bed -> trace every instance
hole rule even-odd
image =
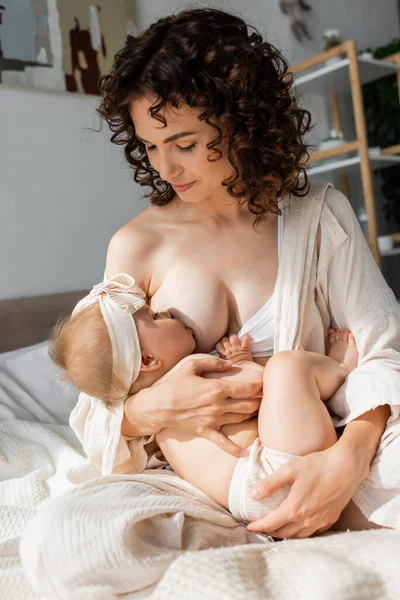
[[[46,338],[57,319],[66,315],[86,291],[0,302],[0,581],[1,597],[13,600],[32,600],[40,598],[31,589],[24,575],[19,556],[19,539],[26,524],[37,509],[50,499],[72,490],[71,465],[76,469],[85,468],[86,460],[79,443],[68,426],[68,416],[77,399],[77,390],[61,380],[57,370],[48,357]],[[170,552],[163,574],[157,573],[151,586],[123,597],[157,600],[175,599],[240,600],[277,599],[338,600],[394,600],[400,596],[400,532],[385,530],[332,534],[306,540],[246,544],[238,535],[239,544],[224,548],[223,539],[217,548],[177,552],[164,548],[164,557]],[[174,515],[185,510],[178,496],[174,499]],[[169,512],[163,518],[174,519]],[[194,524],[189,535],[194,536]]]
[[[68,416],[77,400],[78,394],[74,388],[61,380],[57,370],[50,360],[47,351],[47,339],[50,331],[59,318],[67,315],[86,291],[75,292],[0,301],[0,524],[0,581],[1,597],[11,600],[28,600],[38,597],[26,582],[19,557],[19,539],[24,526],[36,509],[50,497],[69,490],[70,485],[65,476],[65,460],[83,462],[84,458],[78,442],[68,426]]]

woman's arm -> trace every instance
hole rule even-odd
[[[390,417],[391,411],[389,405],[381,405],[375,409],[371,410],[356,418],[347,425],[337,443],[342,447],[346,456],[353,456],[355,461],[360,465],[360,470],[365,473],[363,480],[368,475],[370,465],[375,455],[381,439],[382,435],[385,430],[387,421]]]
[[[362,481],[368,476],[370,465],[373,459],[390,412],[389,406],[380,406],[351,421],[336,444],[327,450],[297,458],[257,484],[254,497],[261,498],[267,497],[285,485],[292,485],[290,495],[277,509],[257,521],[252,522],[247,528],[251,531],[261,531],[277,538],[304,538],[327,530],[337,521],[343,509],[349,502]]]
[[[345,425],[357,417],[378,406],[386,404],[390,405],[393,420],[399,417],[400,409],[400,307],[373,258],[351,206],[346,198],[339,191],[331,190],[331,194],[327,194],[325,213],[325,219],[334,219],[335,227],[340,230],[344,240],[342,244],[329,259],[321,239],[322,252],[326,258],[326,266],[319,272],[317,282],[317,292],[328,308],[333,326],[349,328],[355,336],[359,358],[358,367],[327,404],[329,410],[340,418],[334,423],[338,426]]]

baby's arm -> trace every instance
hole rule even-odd
[[[221,358],[232,361],[233,365],[239,365],[243,367],[250,368],[263,371],[263,367],[254,362],[251,351],[251,337],[247,334],[244,335],[241,342],[236,334],[232,334],[228,337],[224,337],[221,341],[216,344],[216,350]]]
[[[228,337],[226,337],[216,344],[216,350],[222,359],[229,360],[233,363],[231,370],[220,374],[221,377],[225,378],[241,380],[245,379],[251,381],[256,380],[260,380],[260,373],[263,373],[264,368],[253,361],[251,350],[251,337],[246,333],[241,342],[236,334],[232,334]]]

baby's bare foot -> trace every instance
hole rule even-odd
[[[357,366],[358,360],[358,353],[354,336],[348,329],[330,329],[328,333],[329,349],[328,356],[343,366],[349,375]]]

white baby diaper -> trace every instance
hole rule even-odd
[[[280,467],[296,457],[293,455],[265,447],[259,438],[257,438],[249,448],[250,452],[248,457],[240,458],[235,468],[231,482],[229,493],[229,509],[235,518],[245,522],[248,522],[260,519],[269,512],[275,510],[287,496],[291,486],[286,485],[270,496],[261,500],[254,500],[250,497],[249,490],[259,481],[274,472]]]

